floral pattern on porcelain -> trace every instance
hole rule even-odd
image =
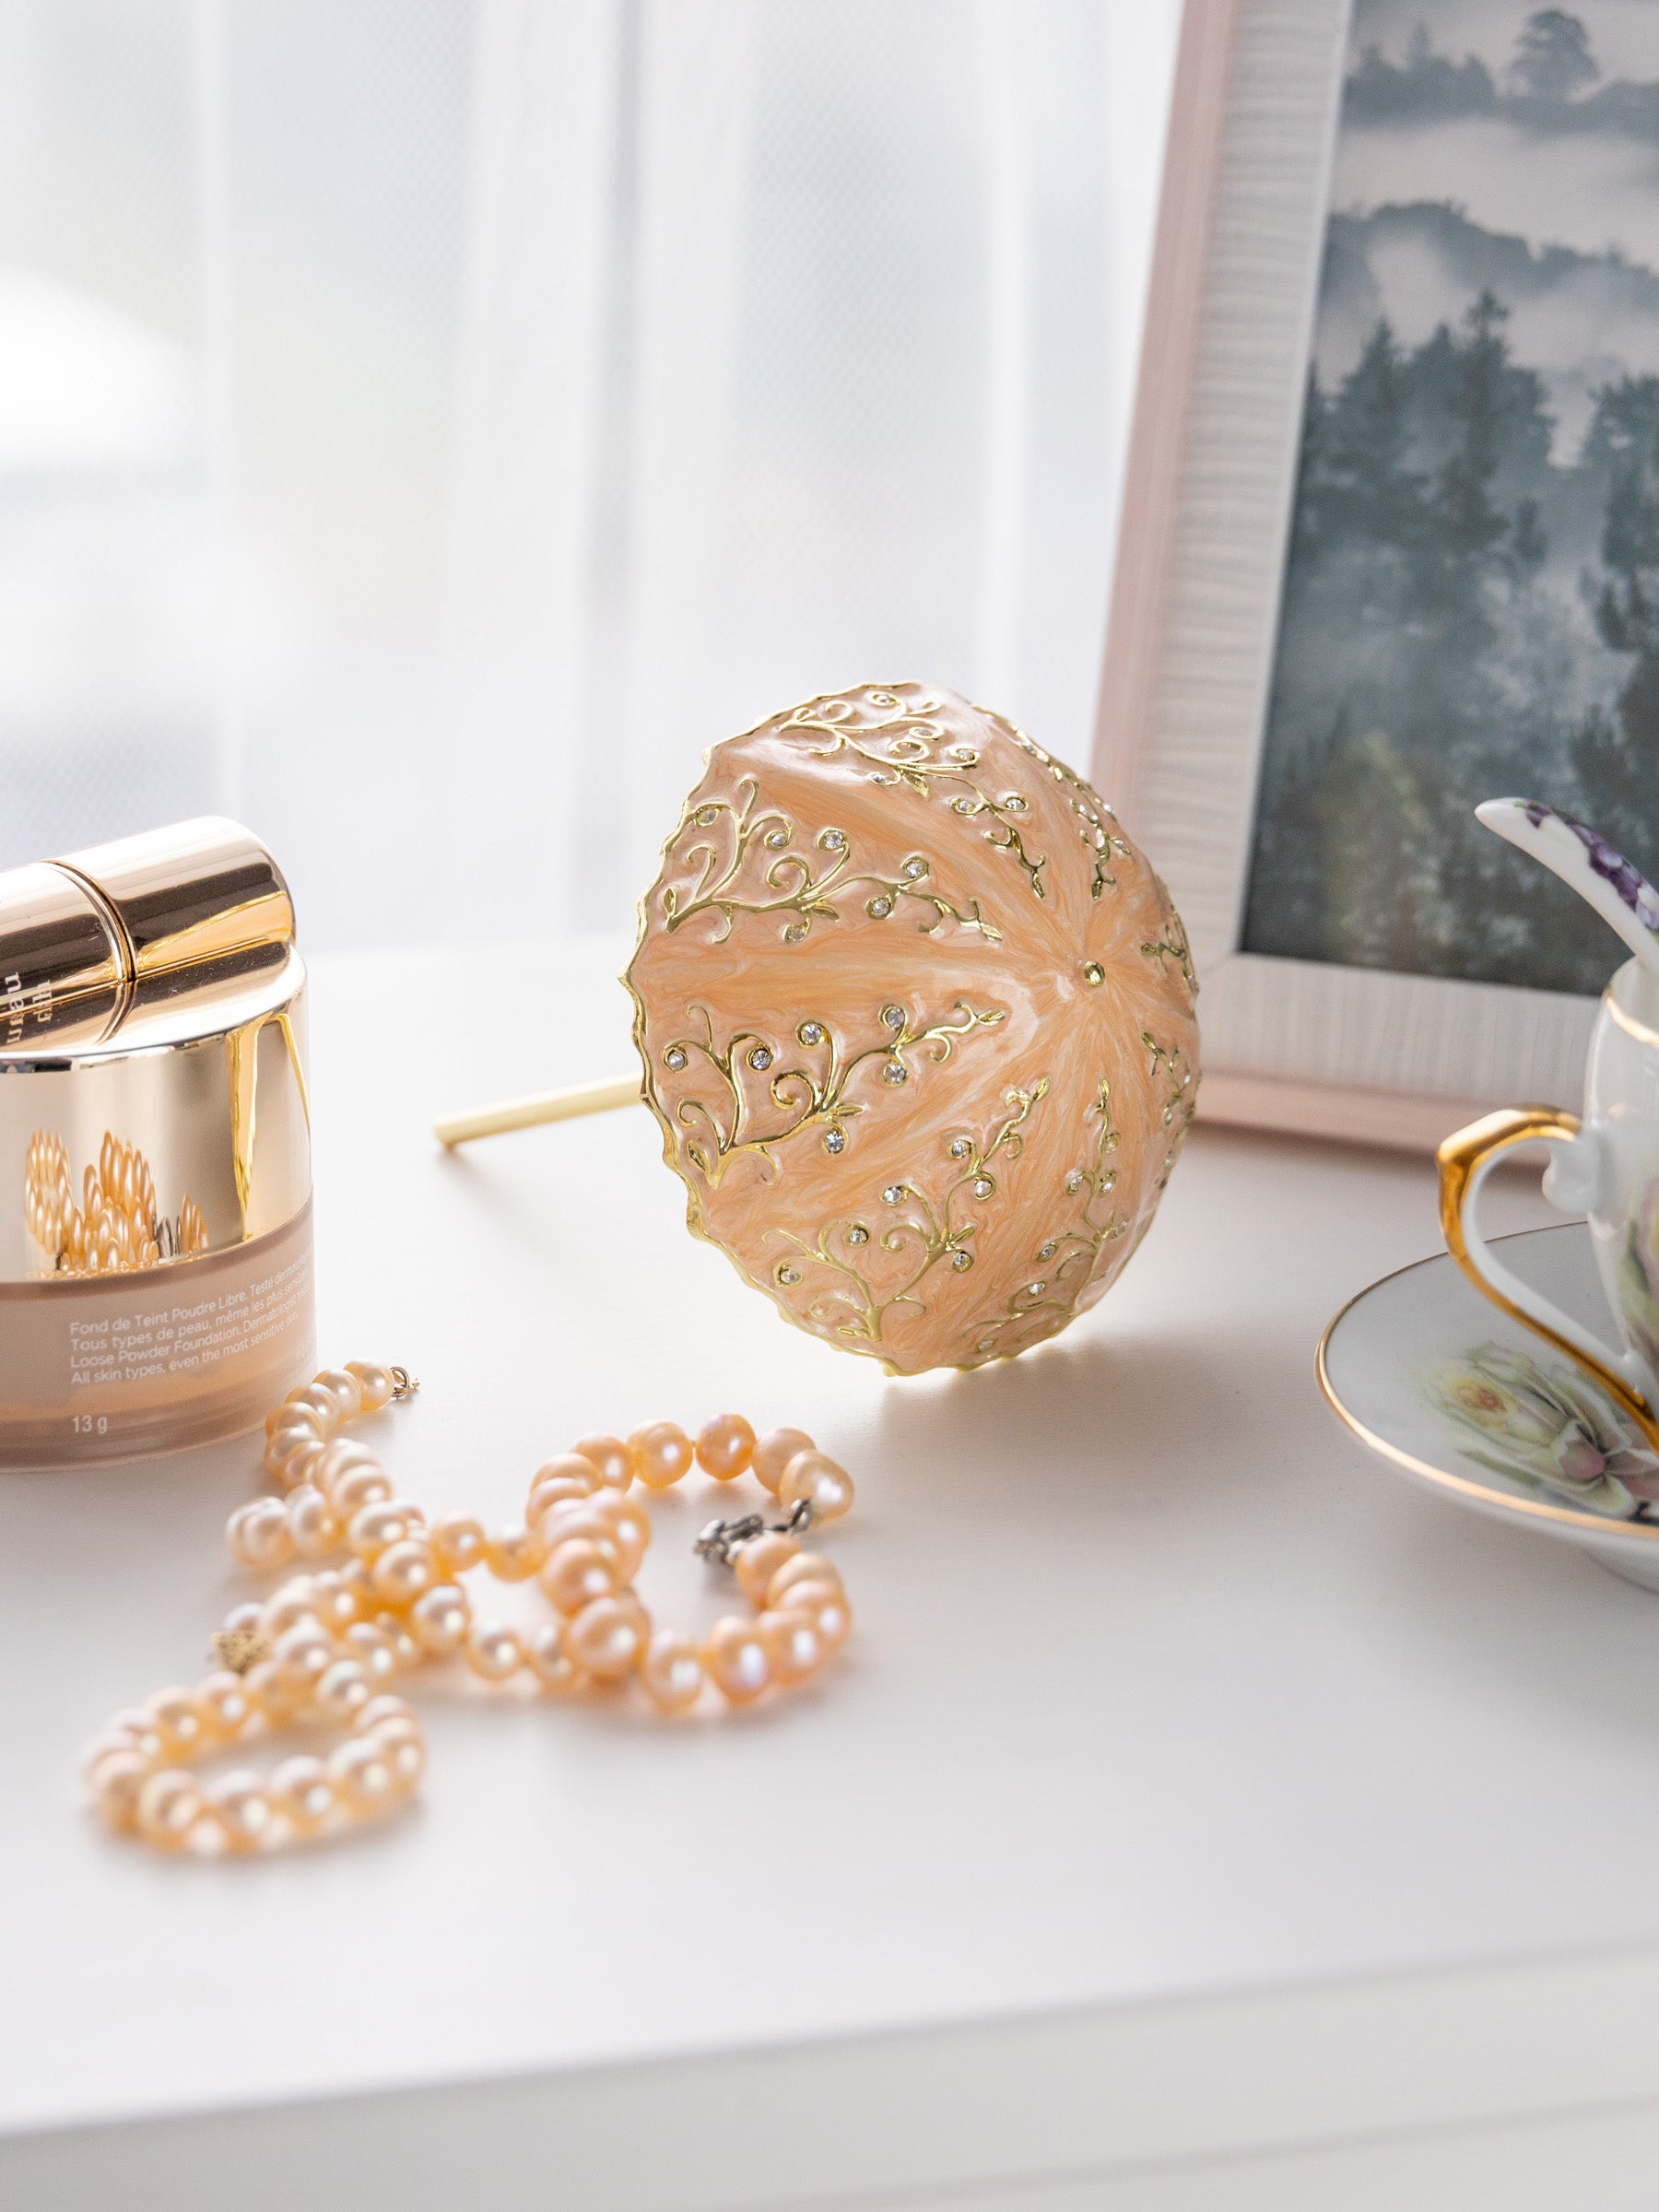
[[[1608,883],[1619,900],[1650,932],[1659,932],[1659,891],[1610,843],[1588,825],[1540,801],[1527,801],[1523,810],[1535,830],[1547,820],[1560,822],[1583,844],[1590,870]]]
[[[1428,1370],[1420,1379],[1425,1398],[1445,1424],[1462,1455],[1530,1490],[1613,1520],[1646,1520],[1659,1495],[1659,1459],[1605,1392],[1579,1369],[1564,1359],[1543,1360],[1490,1342]]]

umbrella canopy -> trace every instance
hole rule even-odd
[[[901,683],[816,699],[712,748],[641,906],[639,944],[628,971],[646,1099],[662,1124],[665,1157],[686,1182],[689,1227],[720,1245],[791,1322],[835,1345],[879,1358],[895,1373],[984,1363],[1053,1335],[1104,1292],[1146,1232],[1192,1117],[1198,1075],[1194,981],[1184,932],[1159,879],[1091,787],[1002,718],[942,689]]]

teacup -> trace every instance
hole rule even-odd
[[[1583,1119],[1547,1106],[1507,1108],[1486,1116],[1444,1140],[1439,1150],[1441,1215],[1448,1248],[1470,1279],[1488,1299],[1589,1370],[1610,1393],[1654,1448],[1659,1451],[1659,979],[1633,959],[1614,974],[1602,997],[1588,1053]],[[1543,1182],[1544,1195],[1563,1211],[1587,1215],[1600,1278],[1622,1337],[1622,1348],[1613,1349],[1500,1265],[1476,1228],[1476,1201],[1484,1178],[1500,1158],[1519,1144],[1540,1139],[1553,1150]]]

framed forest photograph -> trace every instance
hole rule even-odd
[[[1591,824],[1648,874],[1659,877],[1659,0],[1592,0],[1544,9],[1518,0],[1188,0],[1120,552],[1097,758],[1127,823],[1159,855],[1200,961],[1210,1116],[1431,1144],[1474,1105],[1530,1095],[1575,1103],[1593,1002],[1623,953],[1583,901],[1477,824],[1474,806],[1492,795],[1535,797]]]

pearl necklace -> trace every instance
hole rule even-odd
[[[429,1524],[418,1507],[395,1500],[387,1473],[369,1450],[337,1433],[351,1420],[408,1397],[418,1386],[404,1370],[355,1361],[292,1392],[268,1417],[263,1462],[287,1494],[258,1499],[230,1516],[226,1539],[238,1564],[257,1571],[315,1562],[259,1602],[236,1606],[212,1641],[219,1665],[194,1688],[169,1688],[114,1716],[85,1751],[84,1771],[94,1807],[112,1829],[161,1847],[210,1854],[266,1849],[337,1831],[408,1801],[425,1768],[425,1741],[415,1712],[388,1685],[423,1662],[454,1656],[492,1685],[528,1676],[545,1690],[566,1696],[632,1677],[659,1713],[685,1713],[711,1686],[734,1706],[808,1682],[846,1639],[852,1618],[837,1569],[796,1540],[810,1527],[845,1513],[853,1499],[852,1479],[801,1430],[782,1428],[760,1439],[741,1415],[719,1415],[693,1440],[673,1422],[653,1422],[627,1437],[587,1435],[533,1477],[523,1522],[490,1534],[472,1515],[450,1514]],[[696,1465],[723,1484],[749,1469],[786,1512],[770,1527],[759,1512],[708,1524],[696,1546],[704,1558],[731,1568],[754,1613],[722,1618],[702,1641],[653,1625],[632,1583],[652,1535],[649,1513],[629,1488],[665,1489]],[[205,1784],[189,1769],[192,1759],[294,1727],[340,1729],[344,1737],[326,1757],[292,1756],[265,1777],[240,1769]],[[537,1580],[553,1616],[533,1632],[477,1621],[460,1577],[476,1568],[506,1583]]]

